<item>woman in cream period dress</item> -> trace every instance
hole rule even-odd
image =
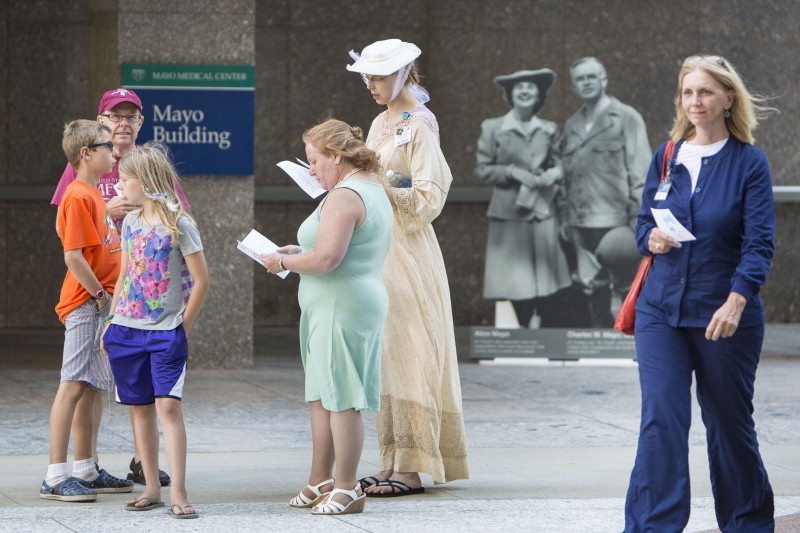
[[[422,52],[414,45],[393,38],[368,45],[360,56],[351,52],[356,62],[347,69],[361,74],[375,102],[388,107],[372,122],[366,144],[379,154],[384,170],[398,173],[410,179],[410,187],[392,187],[386,180],[384,187],[394,211],[394,228],[391,248],[384,264],[383,276],[389,297],[389,312],[385,327],[381,376],[381,406],[376,418],[382,471],[361,481],[367,496],[400,496],[424,491],[419,473],[428,473],[436,484],[468,478],[467,452],[449,287],[441,251],[431,223],[441,212],[453,177],[440,149],[438,124],[434,115],[424,104],[428,99],[427,93],[419,86],[414,61]]]

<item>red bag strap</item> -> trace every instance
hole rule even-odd
[[[675,147],[675,143],[671,140],[669,140],[666,145],[662,160],[662,170],[661,179],[666,178],[671,166],[669,163],[673,156]]]

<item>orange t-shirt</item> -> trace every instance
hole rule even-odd
[[[113,291],[119,274],[120,264],[120,238],[100,193],[96,188],[77,180],[67,187],[58,210],[57,223],[64,251],[82,249],[82,254],[99,281],[107,291]],[[93,296],[77,281],[72,272],[68,270],[62,286],[59,302],[55,309],[60,319],[63,323],[66,316]]]

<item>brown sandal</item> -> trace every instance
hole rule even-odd
[[[146,485],[146,481],[143,472],[141,461],[135,462],[135,457],[132,458],[129,466],[131,471],[127,476],[127,479],[139,484]],[[162,470],[159,470],[159,481],[161,486],[168,486],[171,482],[170,476]]]

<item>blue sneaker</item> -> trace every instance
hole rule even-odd
[[[98,469],[98,475],[94,480],[88,481],[79,479],[80,483],[89,489],[93,489],[98,493],[125,493],[133,491],[134,485],[132,481],[120,479],[111,475],[104,469]]]
[[[71,502],[93,502],[97,500],[97,491],[87,487],[83,484],[81,480],[75,477],[69,477],[51,488],[44,480],[40,489],[40,498],[47,499]]]

